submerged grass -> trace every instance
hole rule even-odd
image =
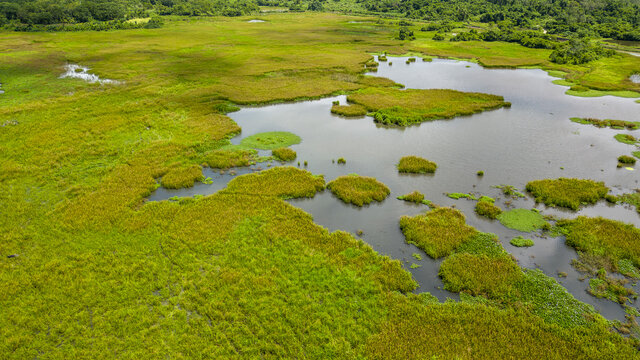
[[[193,165],[189,167],[182,167],[173,169],[169,171],[162,177],[161,181],[161,185],[166,188],[171,189],[175,189],[192,187],[196,181],[200,181],[204,180],[201,167],[197,165]]]
[[[598,182],[591,180],[586,180],[570,178],[561,178],[557,179],[549,179],[532,181],[526,184],[526,190],[534,196],[537,202],[541,202],[548,206],[558,206],[576,210],[583,204],[593,204],[605,197],[609,190],[603,182]]]
[[[442,207],[430,211],[425,214],[412,217],[406,216],[401,217],[399,224],[407,242],[417,246],[433,258],[437,258],[449,255],[454,250],[459,246],[470,240],[477,232],[473,227],[466,225],[464,214],[458,210]]]
[[[542,215],[538,211],[525,209],[513,209],[501,213],[496,218],[506,227],[524,232],[531,232],[539,229],[546,228],[550,226],[544,219]]]
[[[511,106],[500,96],[478,93],[467,93],[453,90],[433,89],[425,90],[413,89],[401,90],[390,88],[367,88],[348,95],[348,101],[365,107],[368,111],[373,112],[374,121],[384,124],[405,126],[431,120],[452,118],[458,116],[471,114],[487,110]]]
[[[413,173],[420,174],[435,173],[437,167],[436,163],[420,157],[416,156],[406,156],[402,157],[397,165],[397,168],[400,173]]]
[[[340,176],[327,184],[327,188],[331,190],[336,196],[346,203],[350,203],[360,207],[375,201],[381,202],[391,193],[388,187],[374,178],[356,175]]]
[[[289,146],[292,145],[299,144],[301,141],[300,137],[289,132],[264,132],[247,137],[241,140],[240,144],[247,147],[264,150],[271,150]]]

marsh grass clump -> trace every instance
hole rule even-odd
[[[609,190],[603,182],[597,182],[592,180],[588,180],[569,178],[560,178],[558,179],[549,179],[532,181],[526,184],[526,190],[532,194],[535,198],[536,202],[541,202],[548,206],[558,206],[576,210],[583,204],[593,204],[605,197]]]
[[[475,207],[475,211],[478,215],[486,217],[490,219],[496,219],[498,215],[502,214],[502,209],[494,204],[493,202],[489,201],[482,201],[482,200],[477,203]]]
[[[374,121],[384,124],[404,126],[437,119],[445,119],[463,115],[468,115],[487,110],[510,106],[502,96],[478,93],[469,93],[452,90],[436,89],[412,89],[402,90],[391,88],[365,88],[347,96],[349,102],[359,104],[365,107],[369,112],[373,112]]]
[[[406,156],[402,157],[397,165],[397,168],[400,173],[413,173],[420,174],[435,173],[437,167],[436,163],[420,157],[416,156]]]
[[[342,105],[337,104],[337,105],[334,104],[331,109],[331,113],[347,117],[358,117],[363,116],[367,114],[367,110],[364,106],[356,104]]]
[[[525,194],[521,193],[518,189],[511,185],[506,185],[502,184],[504,185],[494,186],[497,188],[501,190],[502,190],[503,194],[514,199],[521,198],[526,198]]]
[[[430,211],[425,214],[412,217],[406,216],[401,217],[400,222],[400,227],[408,243],[414,244],[433,258],[437,258],[448,255],[459,246],[470,240],[477,232],[473,227],[467,225],[464,214],[458,210],[442,207]]]
[[[388,187],[374,178],[356,175],[348,175],[339,177],[328,183],[327,188],[331,190],[337,197],[346,203],[350,203],[360,207],[375,201],[381,202],[391,193]]]
[[[605,298],[623,305],[628,302],[630,297],[637,294],[632,290],[624,286],[630,282],[626,279],[617,279],[607,275],[606,269],[600,269],[597,273],[595,278],[591,278],[589,281],[589,285],[588,292],[592,295],[599,298]]]
[[[479,177],[485,176],[484,175],[484,171],[479,171],[475,174]]]
[[[429,200],[425,200],[425,195],[418,191],[414,191],[410,193],[405,195],[398,196],[397,199],[415,203],[418,204],[431,205],[431,203]]]
[[[337,159],[337,163],[340,164],[344,165],[345,163],[346,165],[346,160],[342,157],[341,157]]]
[[[272,156],[273,156],[279,160],[282,161],[286,162],[295,160],[297,156],[297,153],[293,150],[289,148],[279,148],[277,149],[273,149],[272,152]]]
[[[614,137],[617,141],[626,144],[631,145],[635,145],[639,142],[640,142],[637,138],[632,135],[628,134],[616,134]]]
[[[531,239],[523,238],[522,236],[518,236],[510,240],[510,244],[517,247],[530,247],[534,245],[535,244],[533,240]]]
[[[176,168],[169,171],[162,177],[161,182],[162,186],[168,189],[175,189],[193,187],[196,181],[200,181],[204,180],[201,167],[197,165],[191,165],[193,166],[186,167]]]
[[[636,163],[636,159],[633,157],[626,155],[622,155],[618,157],[618,162],[624,164],[634,164]]]
[[[264,150],[271,150],[283,147],[286,147],[301,143],[301,138],[298,136],[289,132],[265,132],[263,133],[255,134],[247,137],[241,140],[240,144],[247,147]]]
[[[628,121],[607,119],[603,120],[591,118],[583,118],[573,117],[569,120],[581,124],[590,124],[596,127],[603,128],[609,127],[615,129],[621,130],[624,129],[633,130],[637,130],[640,126],[640,122],[634,122]]]
[[[282,166],[259,172],[240,176],[232,180],[228,183],[227,188],[221,191],[222,194],[245,194],[280,197],[286,199],[290,198],[313,197],[318,192],[324,189],[325,182],[322,175],[314,175],[308,171],[288,166]]]
[[[252,161],[252,157],[255,155],[255,151],[238,150],[240,151],[228,150],[213,150],[206,155],[206,162],[209,167],[220,169],[227,169],[233,167],[241,167],[250,165]]]
[[[478,197],[471,194],[465,193],[459,193],[453,192],[455,193],[448,193],[446,194],[449,198],[457,200],[461,198],[465,198],[469,200],[479,200],[479,198]]]
[[[548,223],[544,219],[542,215],[537,211],[524,209],[513,209],[501,213],[496,218],[506,227],[524,232],[530,232],[547,227]]]
[[[618,200],[625,203],[633,206],[636,207],[637,212],[640,213],[640,190],[636,190],[636,191],[637,192],[624,194],[616,198]]]

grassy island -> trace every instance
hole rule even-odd
[[[362,206],[375,201],[381,202],[391,193],[388,187],[374,178],[356,175],[348,175],[339,177],[327,184],[327,188],[331,190],[335,195],[343,201],[358,206]]]

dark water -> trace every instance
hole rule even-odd
[[[376,76],[387,77],[410,88],[443,88],[499,94],[512,103],[512,107],[449,120],[435,121],[405,128],[381,127],[368,117],[348,119],[330,114],[332,101],[346,102],[346,96],[341,96],[314,101],[245,108],[230,115],[242,128],[242,134],[231,141],[237,143],[244,137],[265,131],[289,131],[301,136],[303,143],[290,147],[296,151],[300,162],[308,161],[308,171],[324,175],[327,181],[352,172],[375,177],[391,188],[391,195],[383,202],[360,208],[344,204],[327,190],[312,199],[291,200],[290,203],[312,214],[315,222],[331,230],[364,231],[362,238],[380,253],[402,261],[421,286],[418,291],[428,291],[442,299],[457,296],[441,289],[442,283],[437,274],[441,260],[432,260],[413,245],[406,244],[398,226],[401,215],[414,215],[427,210],[426,206],[395,200],[397,196],[418,190],[436,204],[457,207],[466,214],[468,223],[481,231],[496,233],[506,249],[526,268],[539,268],[559,281],[578,299],[593,305],[607,318],[624,319],[624,310],[612,301],[597,299],[586,293],[588,283],[577,280],[580,276],[569,264],[576,254],[561,238],[545,238],[508,229],[496,222],[479,217],[473,211],[476,202],[445,197],[446,192],[473,192],[498,198],[496,203],[504,208],[506,199],[494,185],[509,184],[522,190],[527,182],[536,179],[564,177],[588,178],[605,182],[617,192],[625,192],[638,187],[639,172],[617,168],[617,156],[633,152],[636,147],[616,142],[613,137],[618,131],[571,123],[568,118],[576,116],[640,121],[640,105],[629,99],[611,97],[581,98],[564,95],[566,88],[550,83],[554,79],[541,70],[489,70],[472,63],[436,59],[432,62],[405,63],[406,58],[388,58],[394,64],[381,63]],[[543,213],[569,217],[580,215],[601,216],[640,225],[640,218],[635,210],[621,205],[611,206],[603,202],[576,213],[539,206]],[[394,165],[404,155],[418,155],[437,162],[439,167],[435,175],[399,175]],[[176,195],[209,194],[223,188],[231,175],[216,176],[213,185],[199,185],[190,189],[168,191],[161,188],[152,195],[151,200],[161,200]],[[530,248],[515,248],[508,241],[518,235],[534,239],[536,244]],[[536,206],[531,198],[513,200],[513,206],[529,208]],[[346,158],[346,165],[333,164],[331,159]],[[423,260],[416,261],[412,253],[421,253]],[[557,272],[567,272],[568,278],[558,278]],[[486,173],[481,179],[475,175],[479,169]],[[412,262],[422,267],[410,269]]]

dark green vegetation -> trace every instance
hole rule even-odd
[[[420,174],[435,173],[437,167],[436,163],[420,157],[416,156],[406,156],[402,157],[397,165],[397,168],[400,173],[411,173]]]
[[[286,162],[295,160],[297,156],[296,152],[294,150],[284,147],[283,148],[279,148],[275,149],[272,150],[272,155],[279,160],[284,161]]]
[[[486,217],[490,219],[496,219],[498,215],[502,214],[502,210],[491,201],[485,200],[479,200],[475,207],[475,211],[478,215]]]
[[[410,89],[402,90],[391,88],[367,88],[351,94],[347,98],[349,102],[363,106],[372,113],[375,121],[384,124],[405,126],[435,119],[445,119],[463,115],[468,115],[487,110],[510,106],[501,96],[478,93],[468,93],[452,90],[433,89],[429,90]]]
[[[400,227],[404,235],[407,242],[414,244],[424,251],[433,258],[437,258],[449,255],[456,248],[472,238],[478,232],[473,228],[466,224],[464,214],[458,210],[450,208],[442,207],[430,211],[425,214],[412,217],[404,216],[400,219]]]
[[[351,105],[332,105],[331,112],[335,114],[347,117],[358,117],[363,116],[367,114],[367,109],[360,105],[355,104]]]
[[[622,143],[630,145],[635,145],[639,143],[640,143],[640,142],[637,138],[632,135],[628,134],[618,134],[613,137],[617,140]]]
[[[410,193],[405,195],[398,196],[398,198],[397,199],[415,203],[418,204],[422,204],[431,206],[432,205],[430,201],[429,200],[425,200],[425,195],[418,191],[414,191]]]
[[[615,129],[623,130],[624,129],[632,130],[636,130],[640,127],[640,122],[635,122],[619,120],[605,119],[603,120],[591,118],[582,118],[572,117],[570,120],[577,123],[584,124],[590,124],[597,127],[601,128],[605,128],[609,127]]]
[[[166,188],[174,189],[192,187],[196,181],[200,181],[204,180],[201,167],[197,165],[191,165],[193,166],[176,168],[170,170],[162,176],[161,185]]]
[[[588,63],[603,57],[610,57],[614,55],[615,51],[610,49],[606,49],[601,45],[597,43],[592,43],[589,39],[581,38],[573,38],[568,41],[557,46],[550,56],[550,61],[559,64],[572,64],[576,65]]]
[[[510,244],[517,247],[530,247],[534,245],[534,241],[530,239],[524,238],[521,235],[510,240]]]
[[[266,150],[271,150],[292,145],[299,144],[301,140],[297,135],[287,132],[266,132],[249,136],[241,140],[241,145],[250,148]]]
[[[358,206],[362,206],[370,203],[374,201],[382,201],[391,193],[388,187],[374,178],[356,175],[340,176],[327,184],[327,188],[331,190],[336,196],[346,203],[350,203]]]
[[[618,157],[618,162],[624,164],[634,164],[636,163],[636,159],[633,157],[626,155],[622,155]]]
[[[593,204],[607,195],[608,189],[603,182],[598,182],[591,180],[587,180],[568,178],[560,178],[558,179],[549,179],[532,181],[526,184],[526,190],[532,194],[535,198],[536,202],[541,202],[548,206],[554,206],[565,207],[576,211],[582,204]]]
[[[538,211],[523,209],[515,209],[511,210],[505,211],[497,215],[497,219],[506,227],[524,232],[531,232],[540,229],[547,228],[549,225]]]

